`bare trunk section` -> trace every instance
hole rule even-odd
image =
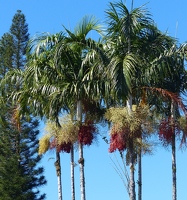
[[[84,167],[84,163],[83,150],[83,146],[79,141],[79,159],[78,163],[79,162],[80,178],[80,184],[81,196],[81,200],[86,200],[85,191],[85,182]],[[80,99],[77,103],[77,120],[81,125],[82,121],[82,103]]]
[[[81,200],[86,200],[85,191],[85,182],[84,167],[84,163],[83,150],[83,146],[80,142],[79,144],[79,160],[80,176],[80,184],[81,196]]]
[[[176,154],[175,139],[175,134],[173,134],[172,141],[172,198],[173,200],[177,200],[177,185],[176,170]]]
[[[172,138],[172,145],[171,143],[172,147],[172,200],[177,200],[177,185],[176,170],[176,146],[175,131],[175,106],[173,102],[171,104],[171,111],[172,129],[173,133]]]
[[[130,200],[136,200],[135,186],[134,171],[135,170],[134,167],[135,169],[134,162],[134,153],[133,146],[133,142],[132,140],[131,147],[129,147],[130,159],[130,164],[129,162],[130,170],[130,182],[129,186]]]
[[[56,162],[54,163],[56,170],[57,175],[58,187],[58,200],[62,200],[62,188],[61,173],[61,169],[60,160],[60,156],[59,152],[56,152]]]
[[[74,172],[74,164],[75,166],[74,161],[74,148],[72,144],[71,153],[70,151],[71,155],[71,190],[72,200],[75,200],[75,184],[74,177],[75,179]]]
[[[131,113],[132,109],[132,96],[130,94],[130,96],[126,103],[127,105],[127,107]]]
[[[137,157],[138,161],[138,200],[142,200],[142,160],[141,149],[140,147],[140,152],[138,154],[138,159]]]
[[[134,151],[133,138],[130,142],[129,151],[130,157],[130,161],[129,165],[130,169],[130,173],[129,188],[130,200],[136,200],[135,185],[134,171],[135,169],[133,168],[135,168],[134,164],[135,166],[134,159]],[[130,113],[132,110],[132,96],[130,95],[129,99],[127,101],[127,107]]]

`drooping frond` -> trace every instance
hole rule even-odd
[[[168,101],[172,101],[181,108],[187,118],[187,110],[186,106],[183,102],[181,97],[177,94],[161,88],[151,87],[144,87],[148,90],[153,93],[157,93],[157,95],[159,95],[164,98],[170,100]]]
[[[86,16],[82,18],[82,19],[75,28],[74,31],[74,32],[76,36],[80,36],[85,37],[89,32],[94,30],[95,31],[102,35],[102,27],[99,23],[99,19],[98,21],[94,16]]]
[[[38,56],[43,52],[47,50],[50,50],[61,41],[64,37],[64,33],[62,32],[57,33],[55,34],[51,34],[47,32],[48,33],[43,33],[39,35],[36,35],[32,38],[30,40],[28,44],[28,49],[27,47],[28,55],[29,55],[34,53],[37,57]]]

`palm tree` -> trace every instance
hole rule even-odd
[[[136,75],[136,71],[140,70],[138,63],[139,63],[138,58],[138,47],[135,42],[141,39],[142,35],[147,32],[145,31],[152,25],[152,21],[150,17],[148,12],[142,7],[134,9],[129,12],[126,6],[121,1],[118,3],[110,3],[110,8],[106,11],[108,18],[108,33],[107,40],[112,48],[109,48],[109,51],[111,59],[109,66],[116,75],[116,81],[118,96],[119,100],[127,100],[126,104],[130,113],[132,110],[132,98],[133,80]],[[130,171],[130,183],[129,192],[131,200],[135,200],[136,198],[135,190],[134,171],[135,158],[134,149],[135,148],[133,140],[130,143],[129,147],[130,163],[129,161]]]
[[[22,83],[22,86],[19,91],[13,91],[11,97],[17,102],[19,102],[20,108],[20,115],[23,114],[38,116],[42,119],[44,118],[51,119],[55,120],[58,125],[58,115],[60,111],[64,108],[64,104],[58,105],[56,101],[52,101],[46,96],[46,90],[48,93],[53,91],[49,90],[50,86],[49,83],[52,85],[49,81],[47,82],[46,76],[53,75],[52,81],[55,75],[55,71],[51,72],[53,67],[54,47],[59,41],[63,39],[63,34],[61,33],[53,35],[52,36],[48,34],[43,34],[31,40],[28,46],[28,59],[27,66],[25,71],[18,70],[14,70],[7,73],[5,77],[1,82],[2,89],[10,79],[13,84]],[[56,164],[58,164],[58,182],[59,184],[58,189],[59,199],[62,199],[60,163],[60,156],[58,151],[56,155],[57,161],[56,159]],[[44,73],[46,68],[48,70],[48,74]],[[38,76],[38,71],[39,73],[42,76]]]
[[[187,117],[186,109],[181,99],[181,95],[184,95],[186,88],[186,82],[187,78],[186,73],[184,61],[184,57],[185,55],[184,53],[186,44],[183,44],[178,47],[174,44],[167,52],[162,55],[158,61],[157,65],[164,65],[166,70],[169,68],[170,72],[167,77],[161,82],[155,82],[155,86],[158,87],[158,86],[166,90],[168,90],[168,92],[174,93],[173,98],[171,98],[166,102],[164,101],[165,104],[168,105],[164,111],[164,118],[168,119],[171,129],[171,138],[168,137],[163,139],[169,144],[171,144],[172,154],[172,199],[175,200],[177,199],[177,190],[176,171],[177,167],[176,166],[176,135],[179,130],[176,129],[180,129],[178,125],[177,124],[181,114],[180,113],[179,108],[183,108],[182,109],[184,113],[185,117]],[[163,134],[166,134],[167,130],[164,131]],[[185,133],[182,138],[186,137]],[[161,138],[165,137],[165,135],[162,135]],[[161,127],[163,127],[163,125],[161,122]]]
[[[115,84],[118,98],[120,101],[120,105],[125,105],[122,100],[127,100],[126,104],[130,112],[132,109],[132,102],[138,105],[140,102],[144,88],[156,87],[155,81],[160,82],[164,85],[165,78],[176,72],[171,65],[163,65],[164,62],[168,63],[168,56],[163,54],[171,50],[175,40],[160,32],[154,25],[147,10],[142,7],[133,9],[129,12],[125,5],[121,1],[118,3],[110,3],[110,7],[107,11],[108,21],[107,21],[109,25],[107,39],[109,55],[111,59],[109,66],[114,75]],[[130,172],[130,199],[133,200],[137,197],[135,197],[134,166],[134,157],[133,152],[135,147],[132,141],[131,143],[131,148],[129,149],[131,157]],[[139,193],[141,193],[141,181],[138,181],[139,185]],[[141,199],[141,194],[139,194],[139,199]],[[161,86],[160,84],[160,88],[165,88]]]
[[[29,58],[24,76],[24,81],[34,75],[34,70],[42,69],[43,66],[47,67],[49,70],[52,66],[52,58],[54,54],[53,52],[56,44],[63,39],[63,35],[62,33],[51,35],[47,33],[39,36],[31,40],[30,41],[28,52],[29,52],[28,58]],[[52,102],[49,104],[50,101],[47,99],[42,95],[38,95],[38,90],[40,90],[40,85],[33,86],[39,81],[41,81],[43,85],[49,83],[45,83],[38,77],[40,79],[36,80],[35,81],[34,78],[32,83],[30,79],[27,80],[30,81],[28,84],[25,82],[24,83],[25,88],[21,91],[21,95],[19,98],[23,106],[25,107],[25,102],[27,102],[31,106],[33,114],[34,114],[41,117],[41,118],[45,116],[46,118],[51,119],[55,119],[56,123],[58,126],[60,125],[58,121],[58,114],[62,108],[63,107],[58,107],[58,105],[52,105],[51,106]],[[56,148],[56,160],[54,164],[56,169],[57,178],[58,184],[58,199],[61,200],[63,199],[62,191],[61,168],[60,157],[60,153],[59,153]],[[31,55],[31,50],[32,52],[34,47],[33,45],[37,45],[34,50]],[[35,99],[35,103],[30,102],[31,99]],[[32,71],[31,68],[34,66],[35,67]],[[28,73],[32,72],[32,74]],[[28,95],[28,97],[25,96]]]
[[[96,61],[94,65],[94,57],[101,56],[101,52],[95,41],[87,37],[91,31],[95,31],[101,34],[101,27],[98,22],[94,17],[84,17],[77,27],[76,26],[73,32],[65,28],[68,35],[65,42],[65,47],[69,49],[68,60],[67,65],[69,69],[69,77],[68,84],[67,88],[63,88],[63,90],[66,94],[67,98],[71,98],[76,106],[77,113],[76,116],[76,120],[81,127],[83,121],[82,114],[83,100],[95,101],[101,98],[101,74],[103,77],[103,70]],[[79,156],[80,178],[81,196],[81,200],[86,200],[85,191],[84,163],[83,150],[83,144],[79,141]],[[57,54],[56,61],[57,65],[64,65],[64,59],[62,56],[64,52],[64,48],[62,42],[57,48]],[[93,73],[96,69],[98,73]]]
[[[77,141],[78,133],[78,128],[73,122],[70,116],[71,115],[66,115],[62,118],[59,118],[58,126],[56,122],[52,121],[51,120],[47,122],[45,129],[46,130],[44,136],[40,139],[39,144],[39,154],[43,154],[47,151],[50,150],[55,149],[56,153],[56,160],[55,164],[58,181],[58,185],[59,199],[62,198],[61,190],[62,186],[61,179],[61,172],[60,157],[60,152],[72,153],[71,154],[71,174],[72,194],[72,200],[76,199],[75,198],[74,177],[74,161],[73,146],[76,141]]]
[[[22,111],[30,110],[32,114],[38,116],[56,121],[58,125],[58,117],[62,110],[66,110],[69,112],[73,110],[73,114],[77,109],[76,120],[80,127],[82,123],[82,111],[83,101],[95,102],[96,100],[98,103],[102,96],[101,89],[103,87],[105,79],[103,77],[105,74],[101,63],[95,61],[95,57],[102,61],[102,52],[99,45],[95,41],[88,37],[91,31],[95,31],[101,34],[100,26],[95,18],[86,16],[83,19],[75,29],[73,33],[64,27],[66,35],[62,32],[53,35],[47,34],[43,34],[34,38],[30,43],[28,51],[28,57],[29,59],[26,70],[22,73],[18,71],[14,72],[14,77],[10,72],[9,75],[13,79],[19,76],[21,81],[24,82],[20,92],[13,95],[15,99],[19,100]],[[80,158],[79,157],[81,187],[81,199],[85,200],[84,160],[83,155],[83,144],[79,141],[79,152]]]

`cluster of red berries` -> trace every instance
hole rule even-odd
[[[122,132],[117,132],[119,133],[114,133],[111,135],[110,142],[109,152],[111,153],[115,151],[115,150],[124,151],[126,148],[126,140],[124,136],[124,133]]]
[[[162,120],[159,126],[159,130],[158,132],[160,140],[164,142],[170,143],[172,141],[172,137],[174,133],[175,126],[173,124],[172,126],[171,119],[169,118],[167,119]]]
[[[91,145],[94,138],[94,134],[96,133],[96,129],[94,125],[90,123],[82,125],[81,126],[79,130],[78,136],[78,140],[81,144],[90,146]]]
[[[55,137],[50,143],[50,149],[52,149],[56,148],[56,151],[59,152],[63,152],[70,153],[72,146],[73,145],[69,142],[67,143],[57,144],[57,141]]]
[[[111,153],[117,150],[122,151],[123,151],[127,148],[128,142],[135,138],[140,138],[141,136],[141,129],[139,129],[133,132],[130,131],[129,127],[125,127],[120,131],[115,131],[111,134],[110,143],[109,152]]]

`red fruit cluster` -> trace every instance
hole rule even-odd
[[[110,143],[109,152],[111,153],[115,151],[115,150],[124,151],[127,147],[127,142],[128,142],[134,138],[141,138],[141,127],[140,129],[133,132],[130,131],[129,127],[123,127],[121,131],[115,131],[111,134]]]
[[[90,123],[88,124],[81,125],[81,126],[79,130],[78,136],[78,140],[81,144],[90,146],[91,145],[94,138],[94,134],[96,133],[96,129],[94,125]]]
[[[170,143],[172,141],[172,137],[174,133],[174,127],[175,129],[174,125],[171,124],[171,119],[169,118],[170,119],[166,119],[162,120],[159,126],[159,130],[158,132],[160,140],[164,141],[165,142]]]
[[[58,143],[57,145],[57,141],[55,137],[50,143],[50,149],[52,149],[56,148],[56,151],[59,152],[63,152],[70,153],[72,145],[70,142],[66,143],[63,143],[59,145]]]
[[[124,151],[126,148],[126,140],[124,134],[125,133],[119,132],[118,133],[114,133],[111,135],[110,142],[109,152],[111,153],[117,150],[122,151]]]
[[[68,143],[64,143],[60,145],[57,146],[57,151],[59,152],[63,152],[70,153],[72,146],[72,145],[69,141]]]

